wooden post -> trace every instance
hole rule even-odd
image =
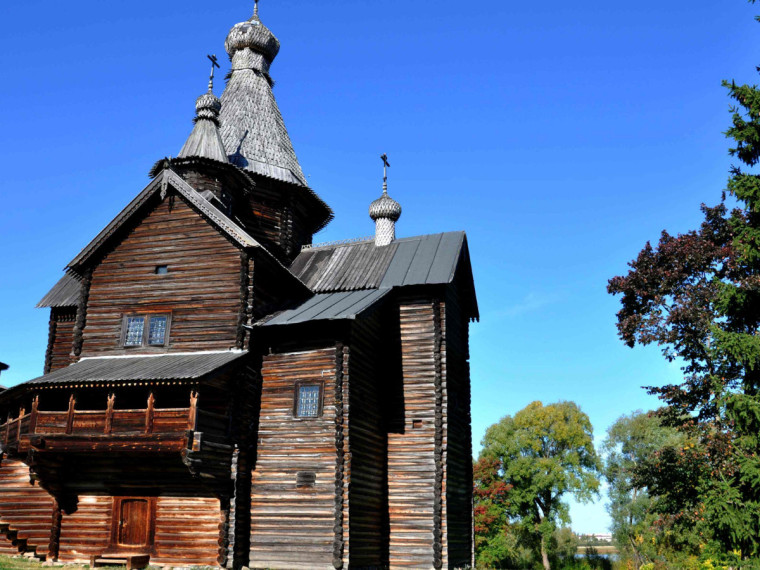
[[[22,432],[22,420],[25,414],[25,408],[21,407],[19,411],[17,431],[17,434],[16,441],[19,442],[21,438]]]
[[[48,549],[48,555],[51,560],[57,561],[59,554],[62,513],[58,500],[55,500],[53,509],[49,542]]]
[[[4,445],[7,446],[8,442],[9,442],[11,417],[10,412],[9,412],[7,416],[7,418],[5,426]]]
[[[148,399],[146,413],[146,422],[145,433],[149,434],[153,433],[154,416],[154,412],[155,398],[153,392],[151,392]]]
[[[195,431],[196,426],[198,393],[197,391],[191,391],[190,400],[190,407],[188,417],[188,430]]]
[[[73,431],[73,425],[74,421],[76,400],[75,401],[74,393],[70,396],[67,421],[65,434],[70,435]]]
[[[115,394],[111,393],[108,397],[105,423],[104,434],[111,434],[112,430],[114,410],[115,398]]]
[[[36,433],[36,426],[38,418],[39,396],[40,395],[36,395],[32,402],[32,407],[29,428],[29,433],[32,434]]]

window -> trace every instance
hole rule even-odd
[[[300,418],[311,418],[320,417],[322,410],[322,384],[297,384],[296,387],[294,413],[295,417]]]
[[[166,275],[170,272],[167,265],[160,265],[155,267],[155,274],[160,275]]]
[[[162,314],[160,315],[132,315],[124,317],[123,326],[123,347],[129,347],[154,346],[165,346],[167,342],[170,320],[169,315]]]

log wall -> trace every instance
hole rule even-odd
[[[437,308],[432,301],[402,302],[399,308],[403,389],[390,408],[402,411],[400,418],[396,418],[388,436],[388,491],[390,534],[389,560],[391,568],[432,568],[435,564],[436,523],[441,524],[441,512],[436,513],[436,482],[437,472],[436,457],[436,377],[440,372],[440,363],[436,363],[436,347],[440,340],[440,324],[436,319]]]
[[[71,362],[71,355],[73,347],[75,322],[76,318],[76,308],[57,308],[51,309],[48,346],[44,373],[47,373],[68,366]]]
[[[251,543],[250,564],[252,568],[333,568],[336,516],[336,416],[335,412],[336,348],[264,356],[262,369],[262,389],[256,464],[252,476],[251,501]],[[297,420],[293,416],[294,391],[297,381],[324,382],[322,417]],[[314,475],[314,485],[298,487],[297,482],[299,472]]]
[[[222,517],[219,500],[211,497],[188,498],[184,497],[158,497],[156,511],[155,556],[151,556],[151,564],[175,566],[216,566],[219,548],[219,527]]]
[[[40,557],[46,556],[50,539],[50,527],[53,513],[54,501],[48,493],[39,487],[29,484],[29,468],[23,462],[0,458],[0,555],[16,555],[26,552],[36,553]]]
[[[79,499],[76,512],[70,515],[62,514],[58,561],[69,563],[89,563],[91,556],[101,554],[108,548],[111,534],[111,524],[113,499],[109,496],[101,496],[81,495]]]
[[[183,351],[229,349],[235,347],[240,306],[240,252],[232,243],[178,197],[169,197],[162,202],[135,227],[96,267],[93,273],[87,308],[86,325],[83,332],[83,356],[100,354],[105,352],[119,354],[146,351],[138,348],[124,349],[120,347],[123,315],[168,311],[172,315],[168,348]],[[155,275],[155,267],[167,264],[169,271],[168,275]]]
[[[348,565],[352,568],[386,567],[388,563],[388,485],[386,461],[388,446],[388,439],[384,411],[383,392],[387,387],[391,371],[389,357],[379,315],[357,321],[353,329],[350,346],[350,359],[345,371],[344,383],[348,392],[347,425],[350,447],[348,538],[349,555]]]
[[[473,481],[471,415],[471,393],[469,359],[469,322],[463,312],[461,298],[457,296],[457,289],[452,289],[446,299],[445,323],[446,371],[448,434],[446,464],[446,487],[448,568],[460,568],[472,564],[472,489]]]

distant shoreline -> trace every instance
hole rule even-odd
[[[618,548],[613,545],[607,545],[603,546],[579,546],[577,549],[577,554],[588,554],[588,550],[592,550],[599,554],[618,554],[619,552]]]

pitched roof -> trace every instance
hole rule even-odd
[[[66,273],[54,286],[39,302],[35,307],[40,308],[48,307],[50,308],[73,307],[78,305],[81,284],[74,276]]]
[[[466,238],[464,232],[450,232],[397,239],[388,246],[378,247],[373,240],[343,245],[311,248],[303,251],[292,263],[290,270],[311,289],[318,293],[431,284],[444,284],[452,281],[461,255],[466,249]]]
[[[232,71],[224,92],[221,98],[220,131],[230,162],[244,169],[278,180],[302,186],[308,186],[305,177],[299,164],[291,141],[278,106],[275,99],[267,76],[253,69],[237,69]]]
[[[152,196],[169,186],[173,188],[205,217],[242,247],[260,247],[259,243],[239,226],[204,198],[178,175],[170,169],[165,169],[147,186],[68,264],[69,268],[76,269],[89,259],[127,221],[140,210]]]
[[[221,351],[217,352],[182,353],[173,354],[83,358],[78,362],[45,375],[28,381],[24,385],[49,385],[73,383],[99,383],[128,381],[195,380],[211,374],[245,356],[247,351]]]
[[[266,326],[289,325],[307,322],[331,320],[354,319],[362,313],[374,305],[389,293],[391,289],[376,289],[371,290],[328,293],[316,295],[295,309],[284,311],[267,317],[257,322],[255,326]]]

